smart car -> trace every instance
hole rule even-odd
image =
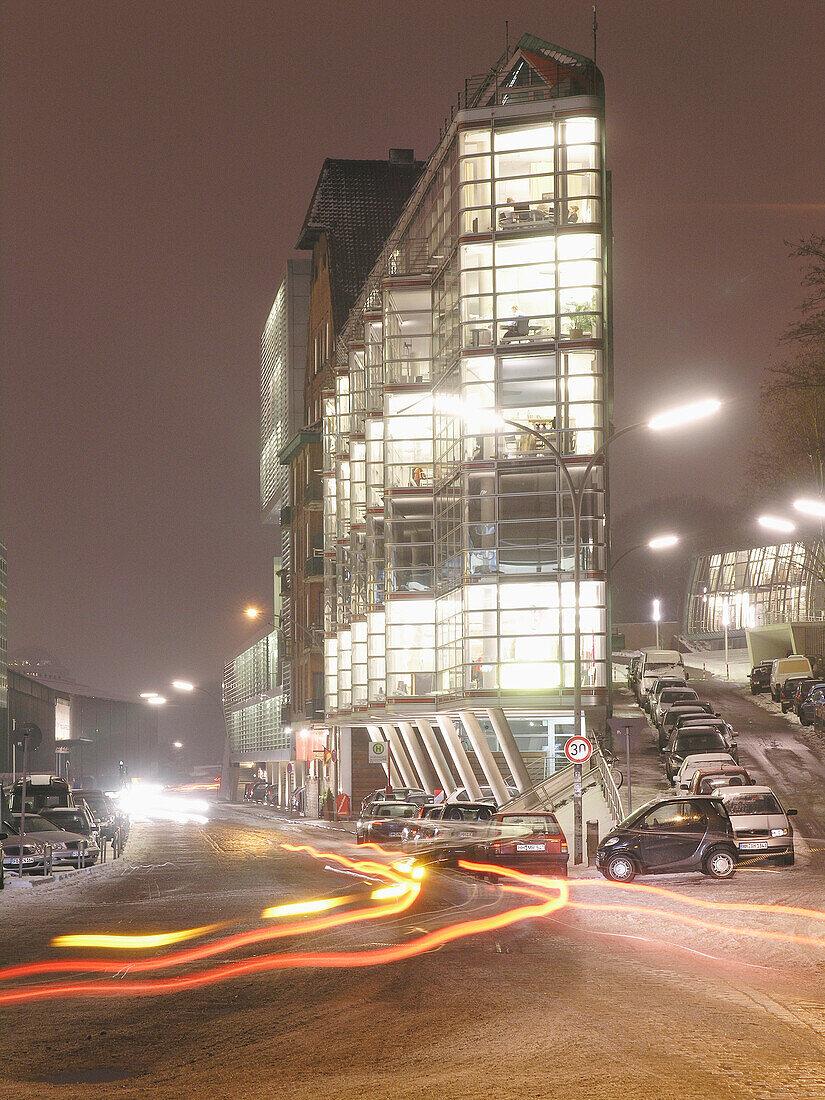
[[[699,872],[717,879],[730,879],[737,869],[738,847],[731,820],[722,798],[715,796],[683,796],[674,798],[661,798],[650,801],[625,819],[605,836],[597,849],[597,868],[606,878],[619,883],[631,882],[637,875]]]

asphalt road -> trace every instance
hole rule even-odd
[[[595,1098],[821,1100],[825,1093],[825,938],[825,920],[741,909],[752,902],[825,907],[819,876],[800,866],[780,873],[740,874],[728,884],[713,883],[699,876],[655,881],[680,897],[621,892],[588,871],[570,881],[570,905],[550,916],[463,939],[407,961],[367,968],[299,969],[238,977],[224,983],[170,995],[38,1002],[1,1007],[4,1039],[0,1068],[0,1097],[141,1098],[229,1100],[254,1096],[346,1098],[389,1095],[399,1100],[431,1096]],[[346,834],[287,824],[262,809],[215,807],[207,824],[136,825],[123,861],[73,882],[0,894],[0,966],[65,955],[48,944],[55,934],[92,931],[128,934],[167,931],[225,921],[232,931],[259,926],[262,907],[368,889],[360,879],[280,847],[282,842],[306,842],[361,858]],[[414,909],[399,917],[237,950],[231,958],[249,958],[270,951],[367,950],[406,942],[433,928],[501,912],[517,903],[498,888],[457,875],[429,876]],[[130,954],[115,961],[108,972],[128,981]]]

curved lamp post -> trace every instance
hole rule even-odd
[[[721,402],[714,398],[709,398],[663,412],[646,421],[637,422],[614,431],[591,456],[580,478],[575,479],[569,467],[580,465],[580,460],[575,456],[564,456],[550,437],[532,426],[483,409],[469,409],[461,402],[447,402],[442,410],[465,419],[478,418],[498,429],[508,426],[527,433],[540,440],[554,458],[561,472],[571,497],[574,523],[574,688],[573,721],[574,734],[578,736],[582,728],[581,639],[580,592],[581,584],[581,531],[582,503],[592,472],[612,444],[625,435],[645,428],[655,432],[669,428],[676,429],[716,413],[721,407]],[[581,765],[573,765],[579,772],[574,774],[574,864],[582,863],[582,830]]]

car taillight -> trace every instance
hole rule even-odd
[[[560,850],[563,854],[568,852],[568,846],[566,841],[562,841],[560,845]]]

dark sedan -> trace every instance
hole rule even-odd
[[[400,842],[405,822],[414,817],[420,807],[411,802],[389,801],[387,802],[374,802],[356,823],[356,840],[357,844]]]
[[[825,681],[815,677],[811,677],[802,679],[798,684],[792,700],[792,709],[802,723],[802,709],[812,692],[818,689],[825,687]],[[811,710],[811,721],[813,714]]]
[[[802,725],[813,725],[818,709],[825,706],[825,686],[815,686],[801,705],[799,712],[800,721]]]
[[[736,745],[731,746],[723,735],[715,730],[704,730],[700,727],[696,729],[679,730],[674,734],[665,751],[665,766],[669,784],[673,783],[676,774],[687,756],[715,754],[729,754],[736,762],[737,758]]]
[[[797,690],[806,680],[810,680],[810,677],[798,676],[786,678],[780,688],[779,695],[779,700],[782,712],[785,713],[793,707],[795,697]]]
[[[710,702],[700,700],[692,703],[678,703],[671,707],[665,715],[658,732],[658,741],[660,750],[664,750],[673,731],[682,716],[687,715],[709,715],[717,716]]]
[[[750,683],[751,694],[756,694],[770,691],[770,679],[772,664],[772,660],[761,662],[753,667],[748,676]]]
[[[730,817],[721,798],[704,796],[654,799],[626,818],[600,842],[597,852],[597,868],[606,878],[619,883],[628,883],[638,874],[663,874],[697,872],[719,879],[728,879],[736,872],[738,851],[736,839]]]

